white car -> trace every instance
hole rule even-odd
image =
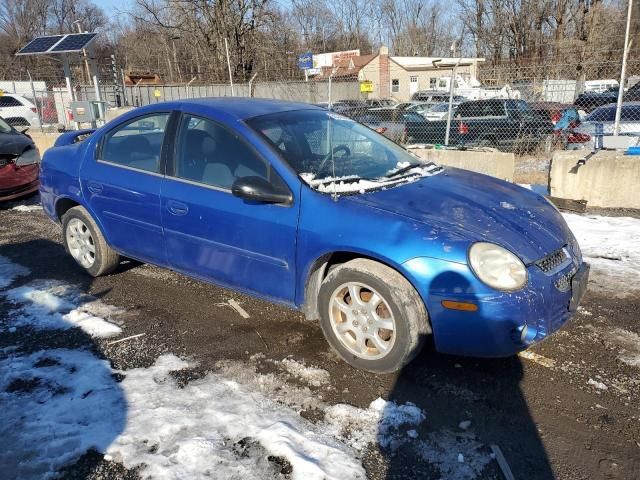
[[[14,127],[40,127],[41,124],[36,106],[32,101],[22,96],[15,94],[4,93],[0,98],[0,117],[3,117],[5,121]]]
[[[430,103],[424,103],[416,104],[406,110],[410,111],[414,111],[422,116],[429,121],[446,120],[449,106],[448,102],[441,102],[436,104]],[[452,106],[453,113],[460,103],[461,102],[454,101]]]
[[[615,117],[616,111],[616,104],[612,103],[597,108],[592,112],[575,128],[568,134],[567,143],[567,149],[578,149],[583,148],[592,149],[595,141],[596,129],[598,124],[602,124],[602,131],[603,135],[612,135],[614,130]],[[623,102],[620,121],[620,135],[627,135],[640,136],[640,101]]]

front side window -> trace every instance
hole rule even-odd
[[[436,165],[423,163],[399,146],[365,126],[348,118],[321,110],[297,110],[260,116],[248,120],[247,123],[265,139],[299,175],[308,184],[322,191],[324,186],[336,180],[345,191],[354,183],[356,192],[369,188],[381,188],[389,183],[408,175],[413,175],[414,180],[426,174],[426,169],[437,169]],[[406,173],[413,167],[412,173]]]
[[[391,89],[393,93],[398,93],[399,91],[399,86],[400,84],[399,79],[392,79],[391,88]]]
[[[226,128],[210,120],[190,115],[185,115],[182,120],[180,129],[175,169],[175,176],[179,178],[229,190],[237,179],[252,176],[257,176],[270,181],[267,165],[257,155],[239,136]]]
[[[165,130],[169,119],[170,113],[159,113],[138,118],[118,127],[105,135],[101,149],[100,160],[135,169],[156,173],[160,173],[160,159]]]

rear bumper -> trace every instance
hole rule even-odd
[[[588,264],[582,263],[578,268],[573,264],[553,276],[547,276],[535,266],[529,267],[529,285],[518,292],[505,292],[487,291],[487,287],[480,283],[466,265],[457,264],[431,259],[414,259],[404,264],[412,272],[443,270],[430,278],[414,278],[414,285],[424,285],[420,292],[429,313],[436,350],[442,353],[480,357],[501,357],[513,355],[547,338],[565,325],[573,317],[586,290],[589,268]],[[478,307],[474,312],[448,309],[441,304],[445,300],[472,303]],[[560,278],[570,278],[571,288],[562,292],[556,285]],[[420,264],[426,261],[428,268]]]

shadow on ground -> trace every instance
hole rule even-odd
[[[531,480],[551,480],[554,475],[544,446],[522,390],[523,366],[518,356],[498,359],[480,359],[449,356],[435,353],[430,335],[421,354],[400,372],[388,397],[399,405],[411,401],[425,412],[426,418],[415,433],[407,432],[406,442],[394,451],[388,448],[382,452],[388,465],[386,479],[451,479],[460,480],[505,478],[490,446],[498,446],[515,478]],[[465,300],[480,305],[479,315],[483,308],[466,281],[461,276],[453,291],[463,292]],[[460,335],[470,334],[461,330]],[[379,435],[383,434],[381,425]]]
[[[65,316],[79,306],[72,294],[58,294],[54,286],[73,284],[82,293],[90,290],[94,279],[80,273],[71,275],[66,268],[71,261],[59,244],[45,239],[0,246],[0,277],[4,276],[0,290],[0,424],[0,470],[3,478],[38,479],[49,476],[64,465],[79,461],[85,479],[104,462],[101,454],[126,427],[127,403],[119,384],[121,378],[113,373],[94,339],[79,328],[64,329]],[[10,277],[17,265],[28,268],[31,273]],[[63,478],[80,478],[71,471],[64,471]],[[98,299],[109,292],[92,295]]]

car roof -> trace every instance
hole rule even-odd
[[[321,107],[307,103],[245,97],[211,97],[207,98],[187,99],[165,103],[164,105],[196,105],[220,111],[241,120],[263,115],[288,111],[303,110],[323,110]],[[153,107],[157,107],[163,105],[163,103],[153,104]],[[158,108],[149,108],[151,110],[155,110]]]

